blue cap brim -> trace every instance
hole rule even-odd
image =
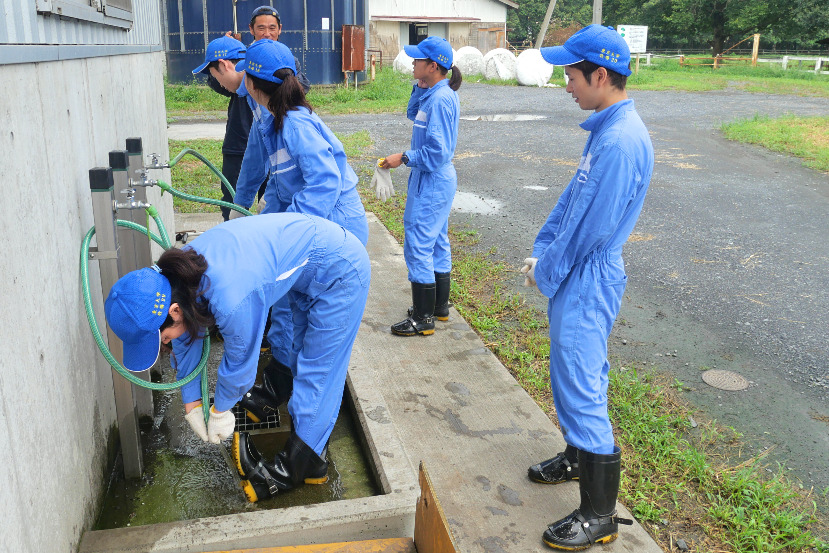
[[[583,61],[584,58],[575,55],[568,50],[563,46],[555,46],[553,47],[544,47],[540,49],[541,56],[546,62],[553,65],[564,66],[571,65]]]
[[[416,45],[404,45],[404,50],[406,54],[410,57],[414,59],[429,59]]]
[[[160,330],[146,333],[138,342],[123,343],[123,366],[132,372],[142,372],[152,367],[158,359],[160,352],[161,341]]]
[[[205,62],[192,71],[193,75],[201,73],[206,69],[210,62]]]
[[[244,71],[246,61],[247,60],[243,59],[236,64],[235,69],[238,72]]]

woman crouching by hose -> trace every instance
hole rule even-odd
[[[215,226],[181,249],[168,249],[153,267],[130,272],[115,283],[104,305],[109,326],[123,342],[123,366],[132,371],[144,371],[156,363],[161,344],[172,344],[172,363],[180,380],[197,367],[202,351],[200,339],[214,322],[223,336],[224,353],[218,369],[214,400],[205,425],[198,378],[181,388],[187,421],[201,440],[218,443],[234,434],[233,451],[248,499],[253,502],[305,483],[324,483],[327,479],[327,446],[340,408],[352,347],[360,324],[369,289],[370,267],[367,252],[359,240],[339,225],[312,215],[287,213],[246,217]],[[294,307],[293,343],[287,359],[295,369],[288,409],[294,426],[284,449],[273,459],[262,458],[245,433],[234,433],[235,419],[231,409],[253,385],[258,365],[261,339],[270,307],[287,295]]]

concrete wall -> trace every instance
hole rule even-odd
[[[97,350],[86,321],[79,275],[80,241],[93,224],[88,177],[89,168],[108,165],[108,151],[125,148],[126,137],[142,136],[145,152],[160,152],[165,162],[168,158],[162,72],[163,52],[26,64],[0,65],[0,156],[5,194],[0,206],[0,229],[5,247],[0,260],[0,287],[4,299],[0,322],[0,458],[0,503],[3,507],[3,542],[0,550],[17,552],[75,552],[82,532],[94,522],[107,481],[111,449],[117,437],[111,370]],[[157,189],[150,189],[149,201],[159,207],[168,231],[173,232],[172,202],[168,194],[161,201]],[[90,262],[92,294],[100,327],[105,332],[97,262]],[[153,177],[170,179],[167,172]]]

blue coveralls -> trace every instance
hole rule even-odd
[[[204,256],[209,266],[203,279],[204,296],[224,340],[224,354],[218,369],[214,403],[217,411],[229,410],[254,384],[259,357],[259,348],[269,308],[285,295],[290,296],[295,327],[290,355],[291,367],[295,368],[293,391],[288,406],[297,435],[320,455],[325,447],[338,415],[352,347],[361,321],[369,289],[370,265],[365,248],[358,239],[338,225],[314,216],[302,214],[272,214],[232,220],[211,229],[187,245]],[[201,353],[201,340],[187,346],[187,333],[173,341],[173,364],[180,380],[197,366]],[[182,388],[182,399],[186,403],[200,399],[200,383],[197,379]]]
[[[577,172],[561,196],[535,240],[532,256],[538,258],[534,272],[538,289],[549,298],[548,313],[550,332],[550,379],[558,418],[566,442],[579,449],[598,454],[614,453],[614,440],[607,410],[608,364],[607,357],[607,341],[620,306],[627,279],[622,258],[622,248],[638,219],[652,174],[654,159],[653,148],[646,128],[635,110],[633,100],[624,100],[590,116],[580,127],[590,132]]]
[[[366,245],[368,236],[368,226],[364,208],[356,188],[358,178],[349,164],[342,144],[318,116],[303,107],[288,111],[279,132],[274,129],[272,114],[253,100],[242,84],[237,93],[247,99],[254,117],[237,186],[235,203],[243,207],[251,206],[258,189],[256,185],[268,177],[268,184],[264,197],[266,205],[262,213],[297,212],[313,214],[336,222],[354,234]]]
[[[235,203],[244,207],[252,205],[258,189],[256,183],[269,179],[264,196],[266,203],[263,213],[295,212],[313,214],[336,222],[351,232],[365,245],[368,238],[368,226],[365,211],[356,188],[358,178],[348,163],[342,144],[318,116],[304,108],[288,111],[279,132],[275,131],[273,115],[247,93],[244,82],[236,93],[246,98],[253,113],[253,122],[237,185]],[[292,335],[291,308],[285,297],[272,308],[268,338],[274,357],[283,364],[291,366],[287,356]]]
[[[411,146],[405,153],[409,159],[407,166],[411,169],[408,184],[407,199],[404,214],[404,257],[407,264],[409,282],[427,284],[435,282],[435,273],[449,273],[451,269],[451,253],[448,235],[448,219],[457,186],[457,176],[452,161],[456,147],[459,122],[459,101],[457,93],[450,88],[448,80],[444,79],[428,89],[420,88],[415,84],[407,109],[407,117],[414,122]]]

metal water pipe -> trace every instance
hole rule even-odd
[[[120,278],[121,271],[119,255],[118,234],[116,230],[116,200],[114,191],[117,180],[123,186],[127,179],[127,152],[123,150],[122,155],[110,153],[110,159],[119,169],[98,167],[89,170],[90,186],[97,245],[96,251],[90,251],[89,257],[98,261],[100,276],[102,297],[106,298],[115,282]],[[143,472],[143,459],[135,400],[132,385],[118,375],[111,369],[115,399],[116,413],[125,477],[130,478],[140,478]],[[119,362],[123,362],[123,343],[107,325],[107,336],[109,348],[113,355]]]

